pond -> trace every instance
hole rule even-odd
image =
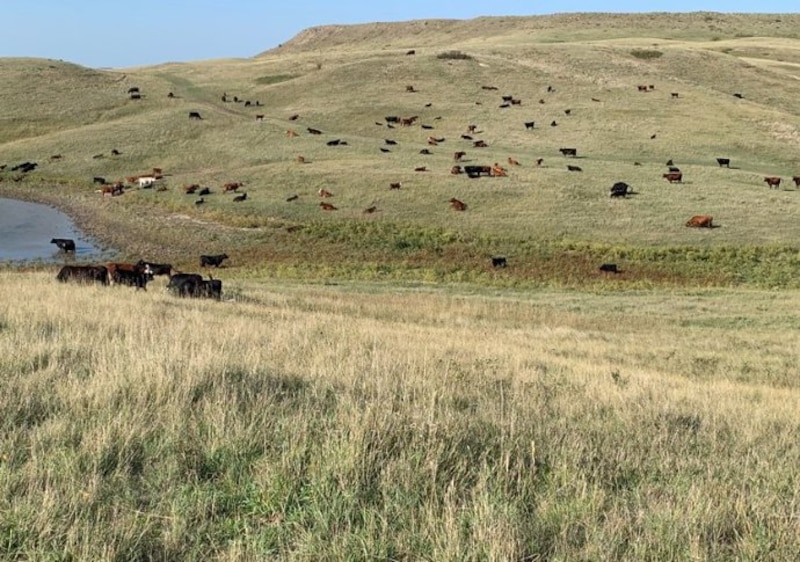
[[[71,254],[66,255],[50,242],[52,238],[66,238],[73,239],[76,245],[75,258],[81,261],[112,255],[114,253],[100,248],[96,242],[79,230],[69,216],[49,206],[6,198],[0,198],[0,262],[29,262],[34,261],[57,262],[72,259]]]

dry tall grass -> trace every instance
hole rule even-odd
[[[51,273],[0,273],[5,298],[0,304],[0,556],[7,559],[144,560],[382,559],[393,560],[727,560],[792,560],[798,551],[798,430],[800,426],[796,339],[798,294],[724,291],[597,295],[568,292],[480,294],[357,286],[267,285],[248,281],[227,282],[228,302],[179,300],[152,285],[149,291],[56,284]]]

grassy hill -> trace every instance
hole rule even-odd
[[[503,277],[511,282],[593,279],[597,260],[631,260],[631,277],[648,283],[669,278],[681,283],[788,282],[791,274],[760,271],[764,260],[746,257],[767,251],[794,268],[800,197],[790,178],[800,174],[800,47],[798,15],[733,15],[695,13],[625,15],[591,14],[337,26],[312,29],[255,58],[99,71],[56,61],[9,59],[0,60],[0,93],[5,101],[0,123],[0,163],[39,161],[39,169],[22,179],[7,171],[0,176],[0,193],[49,200],[71,209],[92,232],[133,255],[145,251],[192,264],[200,251],[225,251],[235,257],[231,265],[301,264],[346,276],[370,276],[377,266],[403,276],[418,268],[431,278],[495,279],[485,268],[489,254],[508,254],[512,265]],[[123,197],[103,201],[91,180],[94,175],[114,181],[155,167],[164,169],[166,192],[131,189]],[[509,177],[473,180],[449,174],[454,152],[464,150],[467,164],[504,163]],[[249,200],[235,205],[219,188],[228,181],[244,181]],[[720,228],[702,232],[682,226],[694,214],[711,214]],[[200,207],[180,187],[196,182],[215,191]],[[624,200],[609,199],[609,187],[617,181],[629,182],[636,194]],[[670,158],[684,171],[684,183],[669,185],[662,177]],[[420,116],[414,126],[388,129],[384,116]],[[461,136],[474,123],[489,148],[476,148]],[[331,190],[337,211],[322,213],[317,190]],[[780,190],[770,190],[762,180],[765,175],[784,177]],[[447,204],[455,196],[469,205],[466,213],[453,212]],[[580,158],[568,162],[557,149],[576,147]],[[501,109],[501,95],[514,95],[522,104]],[[126,93],[131,86],[139,86],[144,98],[132,101]],[[732,169],[718,168],[716,157],[731,157]],[[447,140],[432,147],[425,142],[429,135]],[[223,93],[252,104],[221,101]],[[188,111],[200,111],[203,120],[188,120]],[[347,146],[326,146],[334,139],[346,140]],[[307,127],[323,130],[323,136],[307,134]],[[582,172],[567,172],[567,163],[580,166]],[[391,182],[402,182],[402,190],[388,190]],[[646,93],[636,91],[641,84],[655,87]],[[532,131],[522,123],[536,121]]]

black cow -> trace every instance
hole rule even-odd
[[[491,258],[492,262],[492,266],[496,268],[505,268],[507,265],[507,258],[503,256],[494,256]]]
[[[95,283],[100,283],[104,285],[108,285],[108,272],[106,267],[102,266],[94,266],[90,265],[84,266],[72,266],[68,265],[61,268],[56,278],[60,282]]]
[[[717,164],[721,167],[726,166],[724,167],[730,168],[730,159],[728,158],[716,158]]]
[[[610,196],[613,197],[625,197],[629,192],[629,185],[624,182],[617,182],[612,186]]]
[[[170,277],[167,289],[182,297],[189,297],[198,298],[202,297],[213,298],[217,300],[221,299],[222,287],[222,281],[211,278],[206,281],[198,274],[177,274]]]
[[[173,268],[171,264],[164,264],[149,262],[144,261],[143,264],[147,266],[150,270],[152,275],[171,275]]]
[[[577,155],[577,149],[573,148],[560,148],[559,150],[565,157],[567,156],[576,157]]]
[[[464,165],[464,171],[468,177],[473,178],[479,177],[484,174],[490,177],[492,169],[491,166],[481,165]]]
[[[76,247],[74,240],[70,239],[57,238],[53,238],[50,242],[52,244],[56,244],[61,251],[75,253]]]
[[[202,267],[211,266],[220,267],[220,266],[224,260],[230,257],[226,254],[222,254],[218,255],[200,255],[200,266]]]
[[[233,200],[235,202],[242,202],[246,200],[247,198],[247,194],[248,193],[244,192],[234,197]]]
[[[531,121],[529,122],[525,122],[524,124],[526,129],[534,129],[535,127],[535,121]]]
[[[9,170],[14,171],[20,171],[23,173],[27,173],[31,171],[35,170],[39,163],[27,161],[14,166]]]
[[[599,271],[609,273],[616,273],[614,274],[620,273],[618,269],[617,264],[613,263],[604,263],[599,266]]]
[[[103,185],[108,184],[108,183],[104,177],[96,176],[94,177],[93,178],[93,183]]]
[[[190,111],[189,114],[188,113],[190,119],[193,119],[202,120],[202,118],[199,112],[195,111]]]
[[[147,284],[153,277],[151,273],[147,273],[144,269],[127,270],[118,268],[113,271],[112,280],[115,284],[125,285],[145,290]]]
[[[129,88],[127,92],[129,94],[136,93],[140,92],[140,89],[138,87],[134,86],[133,86]]]
[[[567,167],[568,171],[573,172],[582,172],[582,168],[572,165],[567,165]]]

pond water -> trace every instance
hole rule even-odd
[[[57,262],[72,258],[72,254],[65,255],[56,245],[49,242],[53,238],[69,238],[74,240],[76,245],[75,259],[82,260],[111,255],[109,251],[101,249],[96,242],[79,230],[69,216],[49,206],[6,198],[0,198],[0,262],[27,262],[34,261]]]

